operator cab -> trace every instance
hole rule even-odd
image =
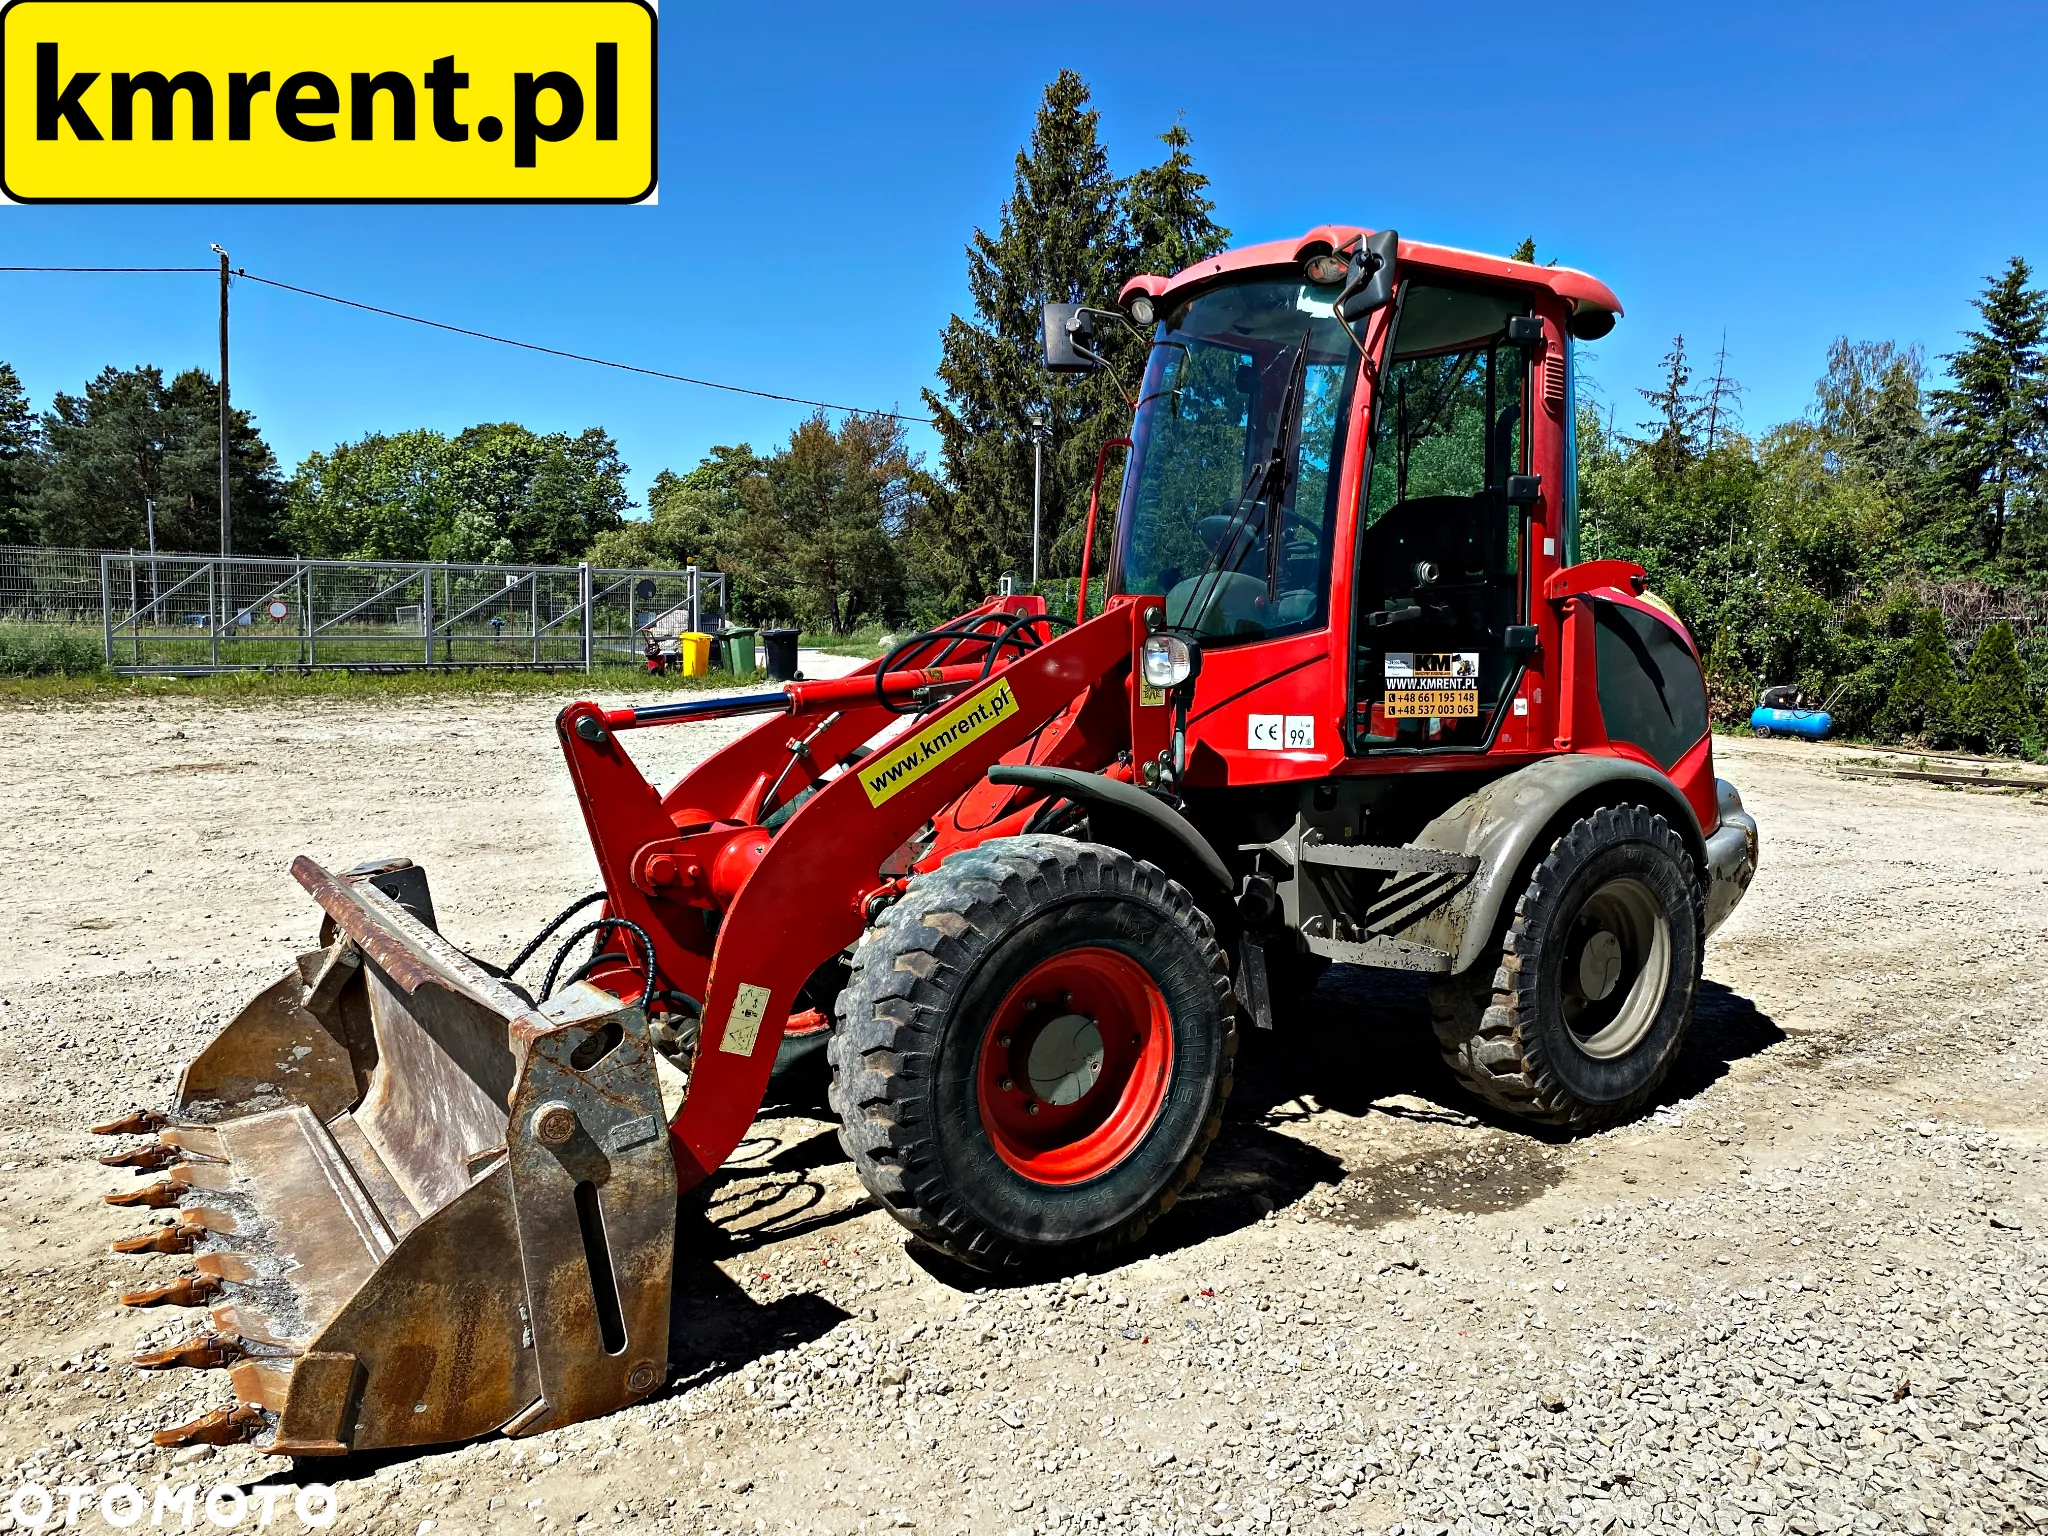
[[[1150,331],[1114,537],[1108,591],[1163,596],[1162,626],[1200,644],[1206,682],[1188,711],[1194,784],[1277,782],[1380,756],[1536,751],[1549,741],[1561,631],[1539,585],[1574,556],[1570,341],[1604,334],[1619,307],[1609,290],[1585,274],[1401,241],[1392,233],[1324,227],[1301,238],[1223,254],[1173,277],[1132,278],[1115,312],[1057,303],[1046,311],[1046,362],[1056,372],[1106,366],[1096,336],[1113,328]]]

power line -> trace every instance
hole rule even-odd
[[[753,397],[930,425],[930,418],[852,406],[750,388],[633,365],[474,330],[293,285],[236,269],[237,275],[262,284],[347,307],[482,340],[619,370]]]
[[[120,266],[11,266],[0,266],[0,272],[49,273],[172,273],[185,274],[214,272],[216,268],[196,266],[162,267]]]
[[[254,274],[245,269],[236,269],[234,274],[247,280],[319,300],[455,334],[612,369],[715,390],[786,403],[796,403],[827,410],[929,425],[932,419],[909,414],[865,408],[772,392],[639,366],[475,330],[326,293]],[[0,266],[0,272],[47,273],[137,273],[210,274],[218,269],[210,267],[22,266]]]

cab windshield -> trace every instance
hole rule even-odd
[[[1242,282],[1203,293],[1166,315],[1158,326],[1133,427],[1133,449],[1120,508],[1112,591],[1165,596],[1167,625],[1219,642],[1260,640],[1326,623],[1338,475],[1359,354],[1331,309],[1338,289],[1291,280]]]

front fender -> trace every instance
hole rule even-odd
[[[1189,886],[1198,901],[1205,904],[1216,895],[1228,896],[1234,885],[1226,864],[1208,840],[1171,805],[1133,784],[1074,769],[1004,764],[991,767],[986,776],[993,783],[1031,787],[1046,793],[1088,803],[1098,815],[1104,811],[1146,833],[1142,838],[1120,837],[1111,833],[1100,838],[1161,865],[1169,875]],[[1125,845],[1139,841],[1139,848]]]
[[[1492,780],[1427,824],[1412,846],[1474,856],[1480,864],[1472,879],[1447,902],[1419,918],[1396,936],[1453,955],[1452,972],[1464,972],[1489,957],[1501,912],[1526,881],[1529,868],[1577,817],[1605,804],[1640,803],[1663,815],[1688,844],[1698,877],[1704,882],[1709,868],[1706,839],[1691,806],[1669,779],[1654,769],[1630,759],[1586,753],[1551,757]]]

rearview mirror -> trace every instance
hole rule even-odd
[[[1344,287],[1335,301],[1335,312],[1344,323],[1354,323],[1388,304],[1392,299],[1397,279],[1399,237],[1395,230],[1381,230],[1365,240],[1352,258]]]
[[[1096,349],[1093,311],[1078,303],[1050,302],[1044,306],[1043,317],[1044,362],[1049,371],[1057,373],[1079,373],[1097,370],[1104,365]]]

